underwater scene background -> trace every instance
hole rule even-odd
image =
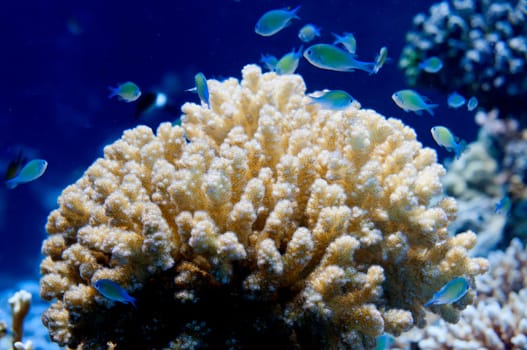
[[[525,189],[527,138],[525,130],[527,77],[527,4],[523,1],[466,0],[440,1],[302,1],[295,3],[269,0],[163,1],[93,1],[82,3],[55,1],[10,1],[2,6],[0,25],[3,46],[0,69],[0,170],[3,174],[15,160],[45,159],[49,165],[41,177],[13,188],[0,187],[0,321],[7,322],[7,335],[0,341],[0,349],[10,349],[13,335],[9,297],[22,288],[31,293],[33,304],[25,321],[24,341],[31,340],[33,349],[56,349],[66,345],[73,348],[84,342],[84,349],[106,348],[106,343],[89,342],[74,325],[70,337],[55,336],[52,343],[48,332],[57,332],[57,325],[42,326],[41,315],[51,302],[40,299],[38,280],[49,271],[39,265],[48,256],[58,259],[53,252],[41,253],[48,215],[59,206],[56,199],[67,186],[76,182],[98,157],[103,157],[103,148],[121,138],[124,131],[143,124],[155,130],[161,122],[181,124],[181,106],[188,101],[200,105],[199,96],[187,90],[196,86],[195,75],[201,71],[207,78],[221,82],[231,77],[241,80],[241,69],[248,64],[259,64],[263,71],[269,71],[261,61],[263,53],[280,57],[293,50],[305,51],[311,44],[335,42],[334,34],[349,32],[357,39],[356,59],[374,62],[382,46],[388,49],[388,58],[376,74],[319,69],[302,57],[295,72],[303,77],[308,94],[323,89],[348,91],[363,109],[371,109],[388,118],[396,118],[415,130],[418,142],[437,151],[437,160],[447,168],[442,191],[458,201],[459,214],[455,220],[447,204],[439,204],[439,192],[408,201],[407,208],[420,205],[446,211],[437,227],[438,237],[424,243],[427,252],[436,243],[453,248],[476,246],[472,254],[458,258],[466,264],[461,268],[438,268],[438,286],[419,286],[419,282],[433,275],[399,277],[398,283],[412,285],[411,294],[389,294],[388,289],[393,283],[387,272],[365,304],[377,307],[382,315],[384,328],[375,323],[375,331],[355,330],[340,331],[320,329],[312,342],[299,342],[303,348],[363,348],[406,348],[415,343],[422,349],[448,349],[452,341],[464,341],[464,349],[488,348],[527,349],[527,316],[525,311],[511,306],[527,300],[523,287],[527,272],[527,256],[522,245],[525,240]],[[426,317],[422,307],[447,282],[462,274],[470,284],[459,297],[433,305],[427,331],[409,336],[404,333]],[[300,7],[296,16],[280,33],[265,37],[255,33],[255,23],[268,10]],[[501,326],[483,324],[474,326],[457,313],[480,298],[484,299],[477,307],[481,315],[503,308],[502,330],[490,335],[490,330]],[[433,114],[406,112],[391,97],[397,91],[405,89],[417,90],[427,103],[434,103]],[[458,161],[431,133],[432,126],[446,126],[455,145],[463,140],[469,145]],[[129,102],[109,97],[109,88],[131,80],[141,88],[143,100]],[[146,348],[206,349],[197,339],[207,339],[207,331],[198,331],[192,341],[183,338]],[[465,107],[449,107],[448,96],[454,92],[479,99],[479,105],[470,111]],[[118,280],[129,291],[136,291],[138,300],[157,296],[152,290],[143,291],[141,277],[134,275],[133,281]],[[299,29],[310,22],[321,29],[320,36],[306,44],[298,38]],[[390,327],[388,308],[410,310],[412,320]],[[477,234],[477,244],[448,240],[445,232],[449,223],[449,236],[470,230]],[[162,93],[168,100],[162,108],[144,109],[144,96]],[[439,57],[443,66],[439,72],[427,73],[418,65],[431,56]],[[489,258],[491,275],[476,294],[476,276],[485,272],[485,263],[474,256]],[[101,292],[108,300],[98,296],[95,307],[100,315],[117,299]],[[407,338],[381,344],[389,328]],[[357,269],[371,277],[366,258]],[[475,319],[484,317],[468,307],[464,312]],[[421,246],[416,237],[404,239],[407,245]],[[458,335],[444,320],[451,322],[459,321]],[[48,300],[57,301],[62,294],[48,294]],[[334,313],[339,304],[335,301],[327,307]],[[230,342],[224,348],[245,348]],[[514,242],[508,253],[490,253],[508,248]],[[316,326],[317,318],[311,315],[308,320]],[[95,290],[91,286],[90,299],[93,304]],[[118,349],[126,349],[111,336]],[[506,297],[515,292],[514,303]],[[189,338],[188,325],[181,325]],[[450,259],[445,249],[441,258]],[[139,312],[146,317],[139,300]],[[98,318],[93,324],[106,324]],[[306,336],[296,328],[297,336]],[[334,335],[339,341],[327,340]],[[199,113],[189,109],[185,114]]]

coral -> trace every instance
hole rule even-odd
[[[38,280],[32,280],[14,281],[11,275],[8,280],[11,287],[4,290],[0,290],[0,319],[5,320],[11,319],[8,323],[0,321],[0,349],[4,350],[11,349],[22,346],[27,349],[52,350],[59,350],[59,346],[55,343],[51,342],[48,331],[43,325],[41,321],[41,315],[49,305],[38,297],[39,287]],[[24,341],[13,341],[16,334],[22,335],[22,322],[23,324],[23,335]],[[28,307],[29,309],[22,321],[22,315]],[[9,300],[13,301],[12,306],[10,305]],[[4,277],[0,275],[0,280]]]
[[[185,103],[181,126],[162,123],[155,133],[144,125],[124,132],[123,138],[104,148],[104,157],[97,160],[76,183],[67,187],[59,198],[59,208],[50,213],[46,229],[49,235],[43,244],[41,297],[54,301],[42,318],[54,341],[73,348],[98,349],[111,342],[118,348],[178,348],[251,349],[275,347],[280,349],[337,348],[372,349],[376,338],[384,332],[395,334],[425,324],[423,304],[444,284],[455,276],[465,276],[473,284],[475,276],[487,270],[486,259],[469,259],[467,252],[476,242],[472,231],[448,238],[447,227],[457,213],[454,199],[441,196],[444,168],[436,162],[436,153],[417,142],[415,132],[395,119],[387,119],[371,110],[361,109],[357,102],[344,111],[324,110],[310,103],[302,77],[294,75],[263,74],[258,66],[245,66],[241,83],[232,78],[221,82],[209,80],[210,106]],[[107,300],[92,287],[100,278],[113,279],[137,299],[137,308]],[[432,308],[450,322],[458,320],[459,311],[472,302],[474,295],[471,291],[457,303]]]
[[[417,331],[412,338],[421,340],[415,341],[421,350],[475,349],[522,350],[527,348],[527,286],[527,252],[518,239],[514,239],[505,252],[497,251],[490,254],[489,259],[490,269],[488,273],[477,278],[477,296],[475,305],[470,305],[461,314],[460,321],[454,325],[448,324],[442,320],[437,320],[434,324],[423,330]],[[406,349],[410,348],[409,342],[402,336],[398,341],[394,349]]]
[[[14,349],[19,350],[33,350],[33,345],[31,341],[30,340],[24,343],[23,343],[19,341],[15,342],[14,345]]]
[[[527,224],[526,214],[527,210],[527,164],[525,156],[527,149],[527,129],[521,129],[519,123],[515,119],[499,118],[497,109],[487,113],[480,111],[476,114],[475,119],[480,128],[477,141],[470,144],[466,152],[458,159],[449,164],[447,174],[442,179],[446,193],[457,199],[459,208],[458,217],[450,226],[450,231],[454,233],[470,230],[478,232],[478,243],[471,253],[479,255],[486,255],[491,250],[497,247],[506,248],[513,237],[520,237],[524,242],[527,238],[526,232]],[[495,212],[496,204],[507,195],[511,202],[511,207],[509,211]]]
[[[0,321],[0,338],[4,338],[2,337],[6,336],[8,327],[6,322],[4,321]]]
[[[20,290],[13,295],[9,300],[9,304],[11,308],[12,314],[12,340],[13,344],[22,340],[23,334],[23,326],[24,320],[29,311],[31,305],[32,295],[28,292],[24,290]]]
[[[429,87],[433,86],[445,92],[459,91],[466,96],[475,95],[484,109],[489,110],[497,108],[505,115],[525,116],[527,101],[524,97],[527,92],[527,0],[453,0],[440,2],[431,6],[428,15],[422,13],[415,16],[413,21],[414,27],[406,36],[407,43],[398,64],[404,71],[409,84]],[[418,68],[418,63],[431,56],[438,56],[443,62],[443,68],[437,73],[426,73]]]

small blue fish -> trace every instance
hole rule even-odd
[[[332,34],[335,38],[336,39],[333,44],[335,45],[340,44],[350,53],[354,55],[356,54],[356,50],[357,46],[356,40],[353,34],[351,33],[346,32],[341,35],[340,35],[333,33]]]
[[[200,99],[200,101],[206,103],[209,108],[210,108],[209,95],[207,80],[203,73],[200,72],[195,75],[195,81],[196,87],[187,90],[185,91],[195,92],[197,93]]]
[[[300,18],[296,14],[300,8],[300,5],[292,10],[288,8],[273,10],[267,12],[260,17],[255,26],[255,32],[262,36],[271,36],[277,33],[289,25],[291,20]]]
[[[137,100],[141,95],[141,91],[139,87],[134,83],[129,81],[114,87],[109,87],[110,93],[108,97],[109,99],[117,95],[118,99],[129,103]]]
[[[266,68],[270,70],[270,71],[274,71],[278,62],[278,60],[275,56],[271,55],[263,54],[262,53],[260,61],[266,66]]]
[[[308,96],[314,101],[311,104],[315,103],[320,105],[326,109],[340,110],[345,109],[350,106],[350,105],[354,99],[351,95],[346,92],[342,90],[329,90],[331,91],[326,91],[323,95],[315,97],[313,96]]]
[[[508,217],[512,204],[509,196],[505,195],[498,203],[496,203],[495,209],[495,213],[500,214],[502,214]]]
[[[101,294],[105,297],[110,300],[119,302],[127,304],[131,304],[136,307],[135,303],[136,299],[128,294],[127,291],[114,281],[107,279],[99,279],[94,284],[94,288]]]
[[[447,100],[448,104],[448,106],[454,108],[458,108],[464,105],[466,101],[465,97],[456,92],[454,92],[449,95]]]
[[[441,59],[435,56],[433,56],[426,59],[418,65],[418,68],[428,73],[436,73],[440,71],[442,69],[443,65]]]
[[[431,133],[433,137],[437,144],[445,148],[450,152],[455,152],[456,159],[458,159],[463,151],[466,149],[466,143],[454,136],[452,132],[447,128],[443,126],[435,126],[431,128]]]
[[[10,189],[14,189],[17,185],[27,183],[33,181],[37,179],[43,175],[46,169],[48,164],[46,160],[40,159],[34,159],[25,164],[17,175],[5,181],[6,186]]]
[[[425,101],[426,97],[422,96],[414,90],[405,89],[396,92],[392,95],[392,99],[396,104],[400,108],[407,112],[411,111],[416,113],[420,115],[422,110],[427,111],[430,115],[434,115],[432,109],[439,106],[436,104],[430,104]]]
[[[293,74],[296,70],[298,66],[300,58],[302,57],[302,53],[303,47],[300,47],[298,51],[293,50],[282,57],[276,63],[274,71],[279,75],[286,74]]]
[[[376,337],[376,345],[375,350],[389,350],[394,342],[395,340],[393,336],[387,333],[383,333],[382,335]]]
[[[382,47],[379,52],[375,60],[375,65],[373,71],[373,73],[378,73],[378,72],[382,67],[385,63],[388,57],[388,51],[386,47]]]
[[[477,108],[478,104],[478,101],[476,97],[472,96],[468,101],[467,103],[467,107],[468,111],[472,111]]]
[[[298,34],[299,39],[304,42],[306,43],[311,41],[320,36],[320,28],[310,23],[308,24],[307,24],[301,28]]]
[[[304,57],[313,65],[319,68],[329,70],[351,72],[357,69],[365,71],[371,74],[374,73],[375,62],[363,62],[355,59],[354,55],[333,45],[327,44],[316,44],[311,46],[304,51]]]
[[[424,304],[425,308],[431,305],[438,305],[451,304],[461,299],[468,292],[469,288],[469,283],[464,277],[458,277],[453,279],[442,287],[428,302]]]

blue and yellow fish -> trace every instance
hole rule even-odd
[[[109,279],[100,279],[95,282],[93,286],[99,293],[105,297],[110,300],[119,302],[127,304],[131,304],[136,307],[135,303],[136,299],[128,294],[126,290],[117,283]]]
[[[387,333],[383,333],[382,335],[376,337],[376,345],[375,350],[389,350],[394,342],[395,341],[394,337]]]
[[[109,87],[110,93],[108,97],[109,99],[117,95],[118,99],[129,103],[137,100],[141,95],[141,91],[139,87],[134,83],[129,81],[114,87]]]
[[[35,180],[42,176],[46,170],[48,164],[46,160],[40,159],[34,159],[25,164],[19,172],[15,176],[10,178],[5,181],[6,186],[10,189],[14,188],[21,184],[27,183]]]
[[[378,72],[382,67],[384,65],[388,58],[388,52],[387,47],[382,47],[380,50],[378,55],[376,56],[375,63],[373,70],[373,73],[378,73]]]
[[[433,56],[428,58],[421,62],[418,66],[418,68],[428,73],[435,73],[439,72],[442,68],[443,67],[443,63],[441,59],[435,56]]]
[[[500,214],[502,214],[508,217],[512,204],[511,200],[509,196],[505,195],[505,196],[501,198],[499,202],[496,203],[495,209],[495,213]]]
[[[345,109],[350,106],[354,99],[350,94],[345,91],[341,90],[327,90],[322,95],[318,96],[308,96],[313,100],[311,104],[315,103],[320,105],[326,109],[340,110]]]
[[[278,60],[275,56],[267,54],[262,54],[261,57],[260,61],[266,66],[266,68],[270,70],[270,71],[274,71],[278,62]]]
[[[431,133],[433,137],[437,144],[445,148],[450,152],[455,152],[456,159],[458,159],[463,151],[466,149],[466,143],[453,135],[453,133],[447,128],[443,126],[435,126],[431,128]]]
[[[469,288],[469,283],[464,277],[458,277],[453,279],[446,284],[436,293],[433,296],[429,301],[424,304],[425,308],[431,305],[438,305],[451,304],[461,299],[468,292]]]
[[[308,24],[307,24],[301,28],[298,34],[299,39],[304,42],[306,43],[311,41],[320,36],[320,28],[310,23]]]
[[[465,97],[456,92],[454,92],[450,94],[447,99],[448,106],[452,108],[458,108],[464,105],[466,101]]]
[[[300,58],[302,57],[302,53],[303,47],[300,47],[298,51],[293,50],[282,57],[277,61],[274,70],[278,74],[293,74],[296,70],[298,66]]]
[[[255,32],[262,36],[271,36],[277,33],[289,25],[292,19],[298,19],[297,13],[301,6],[299,6],[291,10],[288,8],[273,10],[267,12],[260,17],[255,26]]]
[[[477,108],[478,105],[478,101],[476,97],[472,96],[473,97],[470,97],[467,103],[467,107],[468,111],[472,111]]]
[[[347,51],[343,50],[336,46],[328,44],[316,44],[311,46],[304,51],[304,57],[313,65],[319,68],[329,70],[351,72],[355,70],[355,69],[362,70],[371,74],[375,72],[375,62],[365,62],[355,59],[354,55]]]
[[[199,97],[201,102],[206,104],[210,109],[210,106],[209,93],[207,80],[203,73],[200,72],[195,75],[195,87],[187,90],[185,91],[195,92],[197,93]]]
[[[411,111],[416,113],[420,115],[422,110],[427,111],[430,115],[434,115],[432,109],[439,106],[436,104],[430,104],[425,101],[426,97],[422,96],[414,90],[409,89],[406,89],[395,92],[392,96],[392,99],[396,104],[400,108],[407,112]]]

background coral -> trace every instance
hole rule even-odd
[[[404,49],[399,63],[411,85],[432,86],[448,93],[456,90],[468,97],[474,95],[478,98],[481,106],[488,111],[496,107],[506,116],[512,115],[525,118],[527,85],[526,61],[527,57],[527,0],[516,0],[454,0],[438,2],[431,7],[428,14],[421,13],[414,17],[414,28],[406,36],[407,44]],[[431,74],[418,69],[418,63],[431,56],[438,56],[443,62],[443,68],[437,73]]]
[[[458,202],[459,210],[458,216],[449,228],[454,233],[470,230],[478,233],[478,240],[475,248],[471,252],[478,255],[486,255],[495,248],[507,248],[512,238],[519,237],[524,243],[527,238],[526,232],[527,224],[526,218],[527,208],[527,163],[524,156],[527,151],[527,129],[521,129],[519,123],[515,119],[498,118],[498,111],[494,110],[487,113],[481,111],[477,113],[475,119],[480,128],[477,141],[471,143],[460,159],[454,160],[448,165],[448,172],[442,180],[447,194],[455,197]],[[511,205],[509,210],[495,211],[496,204],[506,196],[510,201]]]
[[[395,119],[386,119],[373,111],[360,109],[357,103],[344,111],[324,110],[309,102],[301,76],[262,74],[258,66],[246,66],[241,80],[209,81],[210,109],[206,105],[184,104],[181,127],[162,123],[155,134],[144,125],[125,132],[122,138],[104,149],[104,157],[97,160],[76,183],[66,188],[59,198],[59,207],[50,214],[46,229],[49,234],[43,245],[41,297],[55,301],[42,317],[54,341],[67,346],[98,349],[110,342],[120,348],[260,348],[272,345],[279,348],[374,348],[375,337],[386,331],[397,335],[415,325],[424,326],[423,303],[451,278],[463,275],[471,281],[486,269],[486,260],[467,258],[467,250],[475,244],[475,234],[468,232],[449,238],[446,228],[457,212],[454,199],[440,196],[443,167],[436,163],[435,152],[418,144],[414,131]],[[137,309],[105,299],[91,285],[101,278],[113,279],[137,298]],[[451,323],[458,319],[460,310],[472,301],[474,294],[470,292],[456,304],[432,307]]]

